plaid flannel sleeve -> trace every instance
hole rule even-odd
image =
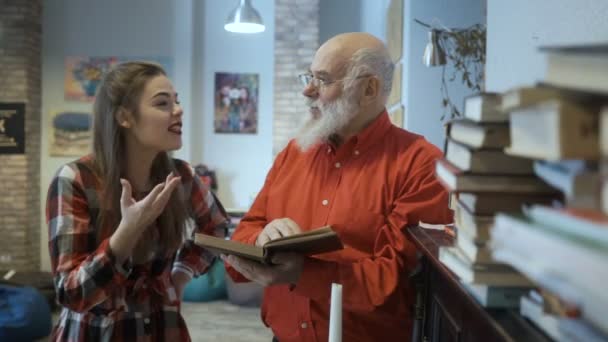
[[[46,208],[46,218],[49,236],[49,250],[58,302],[74,311],[85,312],[108,298],[111,287],[122,284],[128,275],[130,264],[118,265],[115,257],[109,247],[109,238],[97,242],[97,227],[92,226],[90,221],[89,206],[81,176],[77,168],[72,165],[66,165],[61,168],[52,181],[48,192]]]
[[[185,193],[189,200],[193,218],[193,222],[189,222],[194,226],[188,229],[189,235],[185,242],[178,251],[177,256],[173,265],[173,272],[180,271],[185,273],[192,277],[197,277],[206,272],[213,262],[215,257],[211,252],[193,243],[194,234],[199,233],[217,236],[224,237],[228,226],[228,220],[227,215],[223,207],[217,198],[195,173],[193,167],[182,161],[177,166],[179,172],[182,177],[182,181],[184,185]]]

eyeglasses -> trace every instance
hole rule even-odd
[[[373,75],[362,75],[355,77],[347,77],[340,79],[334,80],[332,81],[319,78],[310,73],[304,73],[297,76],[303,86],[306,87],[312,84],[312,86],[316,88],[325,87],[335,83],[349,79],[358,79],[368,77]]]

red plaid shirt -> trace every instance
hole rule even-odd
[[[109,247],[109,239],[117,227],[101,226],[98,220],[101,186],[99,179],[92,170],[92,156],[86,156],[59,169],[49,188],[46,213],[49,232],[49,248],[58,302],[63,306],[58,324],[53,331],[53,340],[70,341],[181,341],[190,339],[185,323],[179,312],[179,301],[170,279],[171,273],[179,270],[195,277],[206,272],[213,261],[213,256],[207,251],[195,245],[191,239],[195,232],[222,236],[227,223],[226,215],[221,205],[195,174],[193,169],[186,162],[174,160],[177,171],[182,178],[182,186],[187,198],[192,219],[187,222],[188,238],[177,252],[172,254],[163,253],[158,248],[158,227],[149,227],[145,236],[155,242],[146,262],[135,264],[130,260],[119,266]]]

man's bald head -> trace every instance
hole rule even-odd
[[[388,97],[391,89],[394,66],[392,62],[387,48],[383,41],[370,34],[362,32],[351,32],[337,35],[325,42],[317,51],[311,69],[315,72],[315,66],[323,66],[331,74],[341,77],[353,78],[364,75],[374,75],[378,77],[381,82],[381,93],[382,97]],[[347,82],[344,86],[348,86]]]
[[[337,57],[341,57],[346,61],[355,54],[354,53],[361,49],[370,49],[378,51],[384,51],[388,54],[385,44],[378,38],[370,34],[362,32],[352,32],[340,34],[331,38],[327,41],[318,49],[317,53],[335,53]]]

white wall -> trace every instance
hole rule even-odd
[[[391,0],[361,0],[360,23],[360,31],[372,34],[384,40],[386,37],[386,20],[387,10]],[[347,3],[349,0],[345,0]],[[402,0],[405,2],[408,0]]]
[[[248,207],[251,198],[261,187],[272,160],[272,99],[274,15],[274,2],[269,0],[254,0],[253,4],[264,18],[267,28],[265,33],[254,36],[229,34],[223,31],[223,21],[238,1],[194,0],[167,1],[163,0],[110,0],[100,1],[57,0],[44,2],[43,20],[42,79],[42,113],[41,202],[41,257],[42,269],[48,270],[50,266],[48,253],[47,230],[44,218],[47,188],[54,173],[61,165],[76,158],[58,158],[49,156],[49,128],[51,112],[57,110],[91,111],[91,104],[64,101],[63,85],[64,79],[64,57],[69,56],[163,56],[173,58],[172,78],[184,109],[183,148],[175,153],[176,157],[195,163],[203,162],[216,169],[219,177],[219,195],[225,207]],[[259,130],[257,135],[217,135],[213,133],[213,76],[215,71],[240,72],[256,72],[260,74]]]
[[[508,1],[496,0],[488,0],[488,33],[486,73],[487,80],[486,84],[488,91],[504,91],[516,86],[531,85],[543,78],[546,66],[544,56],[537,51],[537,47],[542,45],[594,42],[608,42],[608,1],[604,0],[512,0]]]
[[[442,97],[440,92],[442,67],[426,68],[422,62],[422,56],[428,40],[428,29],[415,23],[414,18],[430,24],[435,20],[447,27],[463,28],[478,23],[484,23],[484,0],[428,0],[422,1],[406,0],[405,9],[404,35],[405,59],[405,72],[403,76],[405,96],[406,129],[424,136],[431,142],[440,148],[443,148],[444,136],[444,129],[440,120],[443,109],[441,102]],[[464,97],[471,92],[457,80],[452,83],[448,83],[450,98],[453,103],[461,106]],[[452,69],[449,65],[446,70],[446,75],[451,75]]]
[[[366,0],[321,0],[319,3],[319,44],[321,45],[330,38],[340,33],[349,32],[357,32],[361,30],[362,10],[362,4],[360,4]]]
[[[203,162],[216,170],[219,180],[219,198],[226,207],[247,208],[261,187],[272,162],[272,126],[273,104],[274,52],[274,1],[266,0],[252,1],[252,5],[258,10],[264,21],[266,32],[253,35],[244,35],[227,32],[223,29],[224,21],[229,12],[236,5],[237,1],[224,1],[206,0],[200,19],[203,23],[202,50],[202,92],[196,97],[199,102],[202,121],[198,126],[202,155],[194,155],[195,160]],[[246,134],[214,134],[213,111],[214,76],[215,72],[259,73],[259,81],[258,133],[254,135]]]

